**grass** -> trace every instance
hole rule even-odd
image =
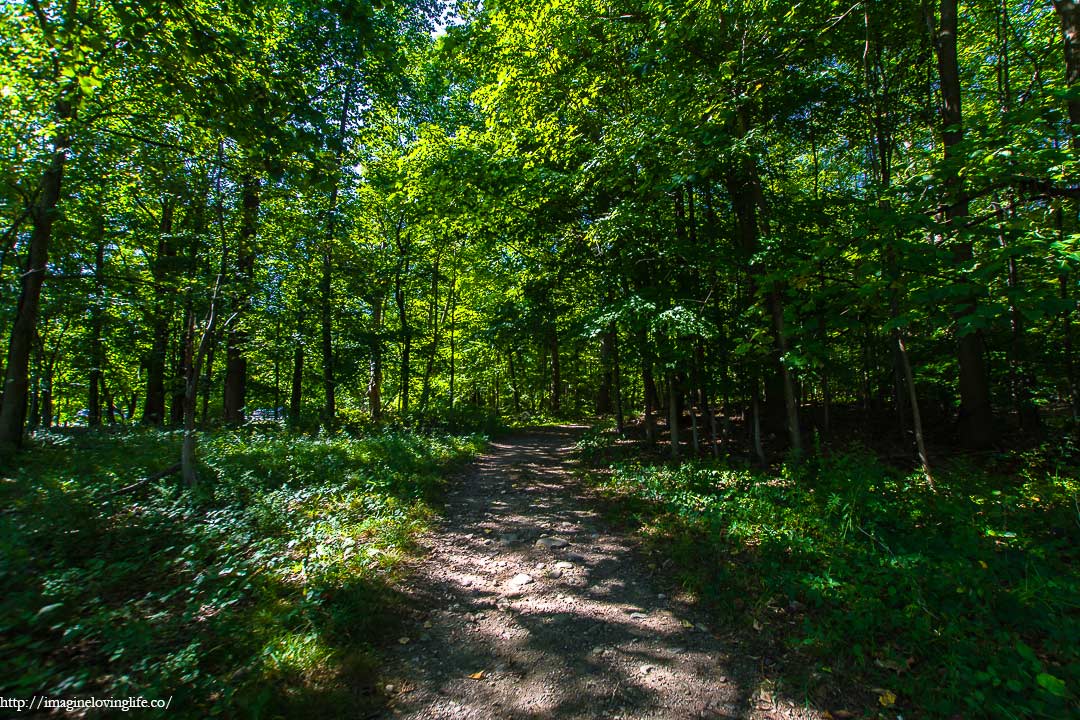
[[[774,673],[810,703],[834,711],[855,702],[866,716],[917,718],[1075,718],[1080,680],[1080,507],[1080,452],[1069,442],[1031,452],[1003,455],[988,463],[956,461],[938,468],[932,490],[922,478],[885,465],[863,450],[817,455],[799,466],[763,471],[722,461],[692,461],[679,465],[658,465],[625,458],[592,476],[622,517],[639,527],[652,551],[665,559],[681,584],[722,621],[771,648],[780,661]],[[610,436],[595,431],[582,440],[582,452],[593,458],[609,456]]]
[[[206,435],[201,446],[202,484],[195,492],[181,491],[173,478],[122,496],[109,493],[169,464],[179,453],[180,434],[162,432],[46,434],[0,479],[0,577],[6,590],[0,601],[0,697],[28,697],[34,694],[171,697],[170,714],[180,717],[327,717],[377,705],[375,643],[394,628],[393,574],[396,563],[436,509],[439,488],[449,467],[479,451],[484,439],[388,431],[357,439],[342,435],[323,439],[250,429]]]

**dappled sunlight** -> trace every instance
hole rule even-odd
[[[713,636],[694,608],[675,601],[661,590],[626,537],[612,533],[582,493],[568,459],[577,432],[569,428],[538,431],[499,443],[449,490],[443,526],[427,539],[430,550],[408,582],[411,630],[395,646],[387,683],[391,715],[420,718],[547,718],[820,717],[817,713],[772,692],[761,693],[756,659],[747,659],[744,649]]]

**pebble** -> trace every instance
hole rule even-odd
[[[648,665],[643,665],[640,669],[641,673],[646,675],[652,673],[655,669],[655,667]]]
[[[637,612],[633,612],[629,615],[631,619],[648,619],[649,616],[645,613]]]
[[[512,586],[518,587],[529,584],[534,583],[534,578],[527,574],[519,573],[510,580],[508,584]]]
[[[535,545],[538,547],[543,547],[549,549],[559,549],[567,547],[570,544],[565,540],[560,538],[548,537],[542,537],[536,541]]]
[[[563,571],[559,569],[551,569],[546,572],[547,577],[554,579],[562,578]]]
[[[392,684],[387,684],[384,689],[386,693],[394,693],[396,689],[396,687]]]
[[[574,566],[572,562],[562,561],[556,563],[556,568],[567,569],[572,569]]]

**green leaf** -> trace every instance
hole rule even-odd
[[[1044,689],[1055,696],[1062,697],[1066,696],[1066,686],[1064,681],[1048,673],[1041,673],[1036,676],[1036,682]]]

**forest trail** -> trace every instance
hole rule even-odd
[[[450,482],[445,519],[422,542],[428,550],[405,581],[412,616],[398,645],[389,650],[384,684],[389,703],[384,717],[485,719],[577,718],[666,719],[705,718],[818,718],[819,714],[772,695],[758,668],[760,660],[740,650],[737,641],[715,637],[692,609],[670,599],[627,534],[606,527],[593,498],[573,472],[572,449],[580,429],[563,427],[531,431],[494,442],[486,454]]]

